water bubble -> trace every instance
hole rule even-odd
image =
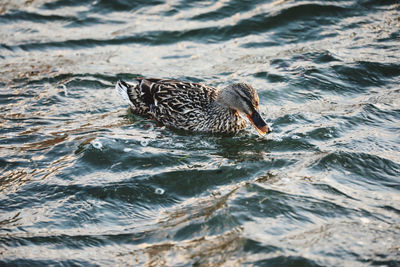
[[[165,190],[161,188],[156,188],[155,191],[156,194],[161,195],[165,193]]]
[[[140,144],[145,147],[149,144],[149,141],[147,140],[143,140],[139,142],[141,143]]]
[[[268,174],[272,176],[276,176],[280,173],[276,170],[271,170],[267,172],[269,173]]]
[[[297,135],[294,135],[290,138],[295,139],[300,139],[301,137]]]
[[[101,142],[99,140],[95,140],[91,142],[92,146],[97,149],[101,150],[103,146]]]
[[[123,150],[124,152],[128,152],[132,151],[132,148],[124,148]]]

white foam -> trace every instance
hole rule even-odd
[[[156,194],[161,195],[165,193],[165,190],[161,188],[156,188],[155,191]]]
[[[149,141],[147,140],[144,140],[140,141],[140,144],[144,147],[146,147],[149,143]]]
[[[102,143],[98,140],[93,140],[91,143],[94,148],[101,150],[103,147]]]

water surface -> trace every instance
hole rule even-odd
[[[396,266],[400,265],[400,14],[399,1],[239,1],[231,0],[209,1],[95,1],[40,0],[36,1],[2,1],[0,7],[0,265],[42,266],[47,265],[86,266],[90,265],[205,266],[358,266],[373,265]],[[118,79],[132,80],[137,76],[175,78],[222,87],[232,82],[247,81],[259,92],[261,113],[275,131],[262,138],[250,127],[236,136],[228,136],[187,133],[164,128],[151,121],[133,115],[112,88]]]

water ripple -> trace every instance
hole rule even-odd
[[[399,261],[399,212],[400,142],[398,137],[400,114],[398,31],[400,23],[397,1],[243,1],[86,1],[50,0],[46,1],[8,1],[0,3],[0,112],[0,264],[5,265],[211,265],[311,265],[315,266],[372,265],[395,266]],[[134,115],[113,91],[117,79],[132,80],[140,76],[182,79],[222,87],[232,82],[245,81],[253,85],[260,97],[260,112],[275,131],[265,137],[259,137],[250,126],[235,136],[188,133],[167,128],[151,120]]]

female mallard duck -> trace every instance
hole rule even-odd
[[[258,112],[259,99],[256,91],[249,85],[245,83],[238,83],[232,84],[221,90],[201,84],[174,80],[137,78],[138,84],[132,84],[119,80],[115,87],[118,93],[125,101],[129,103],[134,113],[147,117],[151,117],[166,126],[189,131],[198,132],[225,133],[236,133],[246,127],[246,121],[238,114],[245,114],[251,123],[258,132],[263,135],[271,131]]]

